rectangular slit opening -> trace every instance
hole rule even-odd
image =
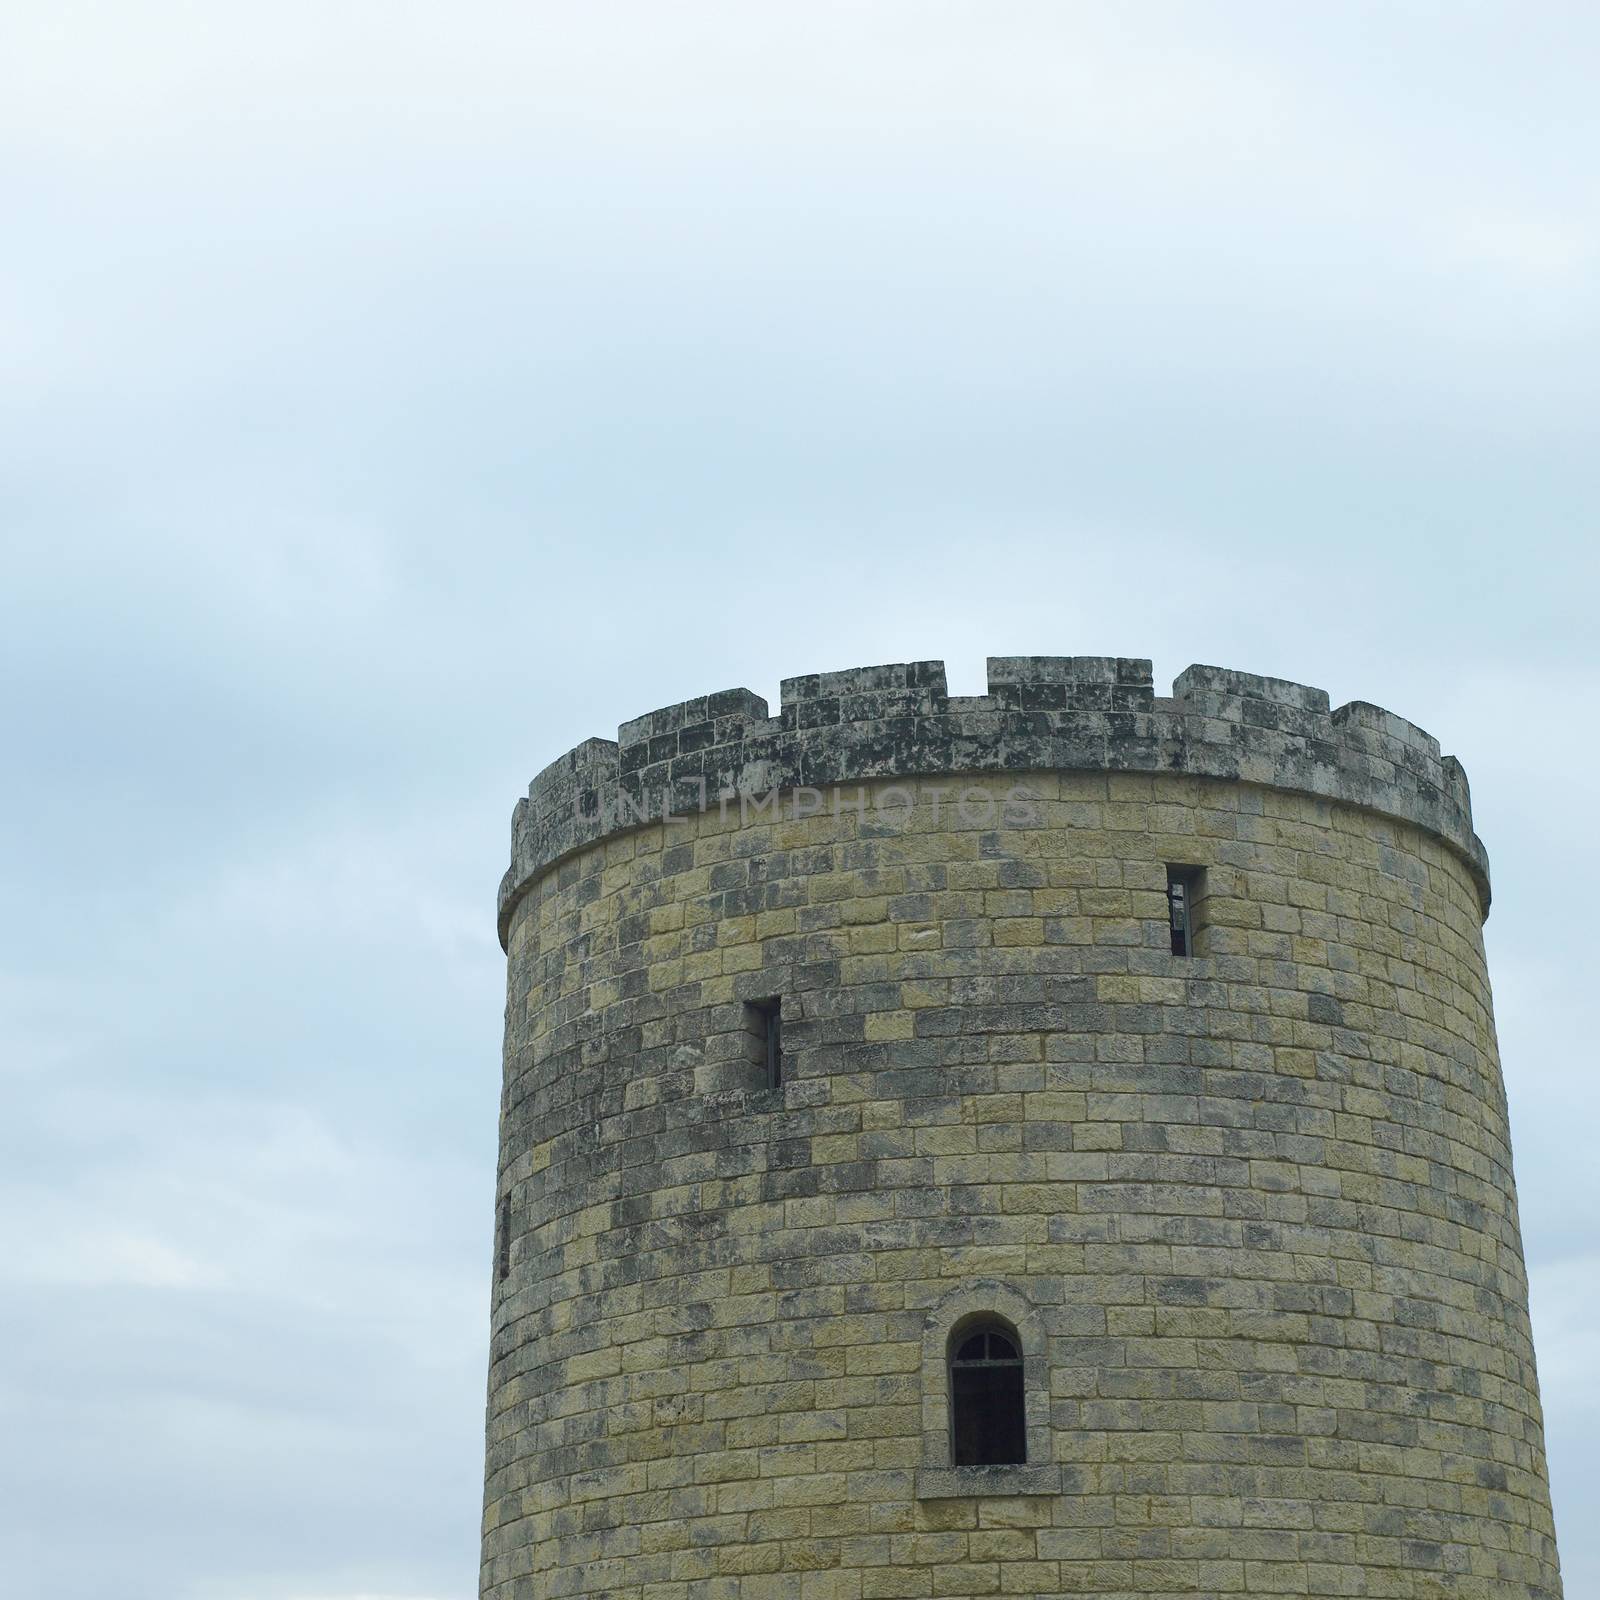
[[[783,1076],[781,997],[775,996],[745,1002],[745,1028],[747,1044],[747,1059],[756,1070],[755,1081],[759,1086],[774,1089],[782,1086]]]
[[[1195,954],[1199,929],[1198,906],[1201,896],[1203,868],[1169,863],[1167,867],[1167,917],[1171,955],[1188,958]]]

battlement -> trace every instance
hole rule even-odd
[[[729,689],[658,709],[620,725],[616,741],[590,738],[540,772],[514,814],[512,865],[500,888],[500,927],[503,942],[515,904],[542,872],[575,849],[642,822],[703,810],[737,796],[902,776],[1059,770],[1180,773],[1304,792],[1398,817],[1438,836],[1467,862],[1479,887],[1485,915],[1490,901],[1487,855],[1472,829],[1469,787],[1461,766],[1426,731],[1385,709],[1356,700],[1332,709],[1326,691],[1290,681],[1196,664],[1177,676],[1171,697],[1157,697],[1147,658],[1085,657],[990,657],[985,696],[950,697],[943,661],[887,664],[785,678],[777,716],[749,689]]]

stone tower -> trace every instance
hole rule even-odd
[[[498,922],[509,960],[482,1582],[492,1600],[877,1600],[884,1596],[1391,1597],[1395,1600],[1554,1600],[1560,1593],[1503,1092],[1481,934],[1490,888],[1462,768],[1419,728],[1385,710],[1280,680],[1194,665],[1159,699],[1143,659],[997,658],[985,697],[950,697],[937,661],[788,679],[779,717],[744,689],[672,705],[583,744],[542,772],[518,806]]]

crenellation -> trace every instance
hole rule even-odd
[[[623,755],[624,770],[636,770],[638,765],[740,740],[748,730],[764,728],[768,724],[767,701],[745,688],[735,688],[662,707],[619,725],[617,744]]]
[[[987,661],[987,681],[991,695],[998,687],[1052,684],[1095,684],[1151,687],[1153,680],[1153,664],[1149,659],[1095,656],[1054,657],[1027,656],[1023,657],[990,657]]]
[[[1151,711],[1153,704],[1152,663],[1146,659],[1106,657],[993,657],[987,661],[987,679],[990,697],[998,708],[1026,711]]]
[[[943,700],[947,693],[944,661],[933,660],[907,663],[894,663],[803,675],[783,680],[781,684],[781,704],[785,707],[805,700],[832,699],[883,691],[926,691],[934,700]]]
[[[606,786],[614,783],[618,770],[618,747],[614,741],[592,737],[573,751],[570,766],[552,777],[539,794],[533,797],[532,802],[541,815],[553,813],[559,808],[559,802],[573,792],[585,794],[602,791]]]
[[[1438,741],[1420,727],[1378,706],[1363,701],[1351,701],[1334,710],[1331,719],[1341,743],[1347,748],[1355,748],[1414,774],[1420,782],[1434,784],[1450,795],[1452,787],[1444,774]]]
[[[529,785],[528,799],[534,812],[542,816],[558,808],[574,788],[591,787],[614,770],[619,746],[613,741],[592,736],[540,771]]]
[[[514,822],[514,864],[503,889],[502,924],[538,873],[575,848],[664,814],[695,813],[738,798],[896,776],[1043,771],[1164,772],[1298,791],[1409,821],[1438,836],[1469,865],[1486,912],[1489,890],[1486,854],[1473,832],[1466,775],[1426,732],[1383,708],[1355,701],[1330,712],[1326,691],[1286,680],[1196,664],[1177,676],[1171,696],[1156,697],[1148,658],[1098,657],[991,657],[987,695],[948,697],[942,661],[895,663],[784,679],[779,715],[748,689],[731,689],[667,706],[622,724],[616,742],[590,739],[539,775]]]
[[[1446,796],[1459,813],[1470,818],[1471,814],[1471,799],[1469,782],[1464,768],[1455,756],[1449,755],[1442,758],[1441,765]],[[1487,858],[1485,854],[1485,871],[1487,871]]]
[[[763,726],[776,719],[769,718],[768,701],[745,688],[735,688],[718,692],[708,697],[708,713],[716,725],[732,728],[740,724]]]
[[[1184,670],[1173,683],[1173,694],[1178,699],[1199,701],[1201,697],[1215,695],[1226,701],[1258,701],[1313,713],[1328,713],[1331,702],[1326,691],[1287,680],[1194,663]]]
[[[891,664],[787,679],[781,684],[780,728],[793,732],[848,726],[862,730],[866,737],[891,735],[903,730],[909,719],[944,713],[948,700],[942,661]]]

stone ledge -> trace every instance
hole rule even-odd
[[[1008,1497],[1058,1494],[1062,1492],[1062,1468],[1057,1464],[1029,1464],[920,1468],[916,1475],[916,1497],[921,1500],[979,1497]]]

